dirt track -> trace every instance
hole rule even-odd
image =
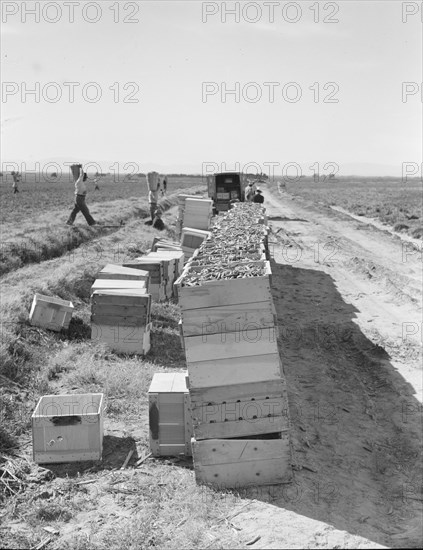
[[[246,496],[257,499],[240,511],[232,521],[235,526],[242,526],[243,535],[260,536],[253,548],[336,548],[388,546],[393,547],[420,547],[423,541],[422,532],[421,422],[422,382],[421,332],[422,328],[421,304],[422,276],[421,252],[391,235],[324,207],[316,206],[281,192],[272,194],[264,185],[265,202],[272,231],[270,238],[273,255],[272,286],[280,327],[280,351],[288,384],[291,417],[293,426],[293,454],[295,466],[295,484],[288,486],[249,492]]]

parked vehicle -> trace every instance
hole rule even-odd
[[[245,202],[245,188],[247,187],[249,180],[245,174],[237,172],[224,172],[207,176],[208,196],[213,200],[215,213],[229,210],[231,201],[236,201]]]

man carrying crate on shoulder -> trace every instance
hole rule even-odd
[[[86,200],[87,188],[86,181],[88,178],[87,174],[83,170],[82,165],[72,165],[71,168],[75,183],[75,205],[66,223],[68,225],[73,225],[77,214],[81,212],[90,226],[97,225],[97,223],[91,215],[86,204]],[[78,173],[77,180],[75,178]]]

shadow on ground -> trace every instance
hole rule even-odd
[[[302,222],[307,222],[308,224],[308,220],[300,218],[291,218],[280,216],[268,216],[268,220],[271,221],[283,221],[287,222],[291,221]]]
[[[119,469],[124,463],[131,449],[133,452],[127,466],[133,466],[140,457],[138,455],[135,440],[131,437],[118,437],[110,435],[105,435],[103,439],[103,456],[102,461],[96,461],[72,462],[61,464],[49,464],[45,466],[52,471],[55,476],[59,478],[66,477],[76,477],[88,472],[95,472],[115,469]]]
[[[354,321],[358,309],[344,301],[330,276],[325,272],[272,263],[272,292],[278,318],[279,332],[278,345],[287,382],[290,415],[292,424],[292,460],[295,480],[290,484],[267,487],[251,486],[240,492],[242,497],[254,498],[328,524],[334,528],[364,537],[381,545],[392,547],[420,547],[422,541],[421,518],[421,478],[419,457],[421,445],[420,405],[414,397],[414,390],[393,366],[385,350],[368,339]],[[284,525],[274,525],[274,531],[283,530]]]

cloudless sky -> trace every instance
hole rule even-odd
[[[306,174],[310,164],[338,163],[341,174],[360,173],[400,174],[402,162],[421,162],[422,138],[422,31],[421,14],[410,14],[415,9],[422,9],[419,2],[381,1],[295,2],[274,2],[274,20],[262,2],[239,2],[240,22],[224,10],[234,8],[236,2],[156,1],[130,2],[115,2],[74,2],[74,22],[70,22],[69,11],[61,1],[44,13],[51,22],[42,15],[47,2],[2,2],[2,162],[11,160],[33,162],[49,159],[95,161],[104,164],[135,162],[141,171],[155,167],[162,171],[201,171],[204,161],[233,168],[235,163],[281,163],[276,173],[289,162],[301,163]],[[92,81],[102,93],[99,101],[91,103],[82,97],[82,87]],[[232,89],[240,82],[239,102],[230,94],[222,101],[223,88]],[[297,84],[284,90],[291,100],[301,90],[301,99],[292,103],[282,97],[282,88],[291,81]],[[39,6],[40,22],[21,10],[24,3],[30,9]],[[21,97],[26,87],[33,90],[37,81],[41,89],[38,102],[30,93]],[[78,82],[73,103],[69,101],[67,82]],[[53,99],[58,89],[63,95],[55,104],[45,100],[43,90]],[[409,82],[412,93],[402,102],[403,82]],[[269,99],[269,82],[275,82],[273,103]],[[338,103],[323,102],[331,91]],[[204,82],[214,94],[203,97]],[[248,102],[258,91],[263,95],[257,102]],[[85,91],[92,99],[96,94],[93,86]],[[404,3],[410,12],[404,23]],[[5,96],[5,90],[18,91]],[[340,22],[325,23],[324,18]],[[125,17],[139,22],[124,22]]]

